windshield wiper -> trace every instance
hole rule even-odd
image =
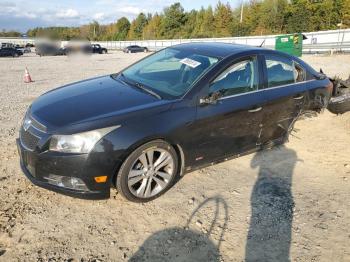
[[[135,81],[135,86],[141,89],[146,92],[147,92],[160,100],[163,98],[160,95],[149,89],[140,83],[136,82]]]
[[[138,82],[131,80],[133,81],[128,80],[128,78],[122,73],[120,73],[120,76],[122,76],[124,80],[122,80],[124,83],[128,83],[126,84],[132,85],[140,89],[145,92],[146,92],[159,99],[160,100],[163,98],[158,94],[146,87],[142,84]]]

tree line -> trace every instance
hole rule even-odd
[[[0,37],[20,37],[21,35],[21,33],[13,30],[9,31],[3,30],[0,33]]]
[[[275,34],[316,31],[350,27],[350,0],[251,0],[240,7],[232,8],[228,3],[218,2],[214,9],[210,6],[196,10],[186,12],[180,3],[175,3],[165,8],[161,13],[149,14],[140,13],[136,18],[130,21],[125,17],[120,18],[114,23],[103,25],[95,21],[79,27],[57,27],[35,28],[27,31],[27,35],[33,37],[48,36],[52,38],[61,40],[82,39],[107,41],[112,40],[132,40],[188,38],[222,37],[256,35]]]

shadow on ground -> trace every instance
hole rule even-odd
[[[291,189],[293,170],[298,159],[294,150],[281,146],[273,150],[257,153],[251,161],[251,168],[258,168],[258,177],[253,189],[251,197],[251,217],[249,231],[247,236],[245,260],[249,262],[254,261],[289,261],[289,254],[291,242],[291,233],[294,203]],[[150,261],[154,262],[167,261],[214,261],[221,261],[220,250],[228,220],[228,205],[222,197],[218,196],[205,200],[194,210],[184,227],[173,227],[155,233],[145,240],[137,252],[128,261]],[[212,221],[210,225],[206,225],[207,230],[199,232],[188,229],[193,220],[201,212],[206,212],[207,216],[208,210],[213,211]],[[214,229],[220,228],[221,232],[215,244],[210,236]]]
[[[292,227],[294,203],[291,189],[292,181],[292,177],[295,165],[298,160],[295,151],[287,148],[283,145],[273,150],[257,153],[253,158],[251,162],[251,168],[258,168],[258,177],[253,189],[251,197],[251,215],[249,231],[247,237],[245,261],[249,262],[254,261],[280,261],[278,262],[290,261],[289,256],[291,241],[291,231]]]
[[[2,247],[0,243],[0,257],[6,253],[6,252],[5,248]]]
[[[184,227],[174,227],[157,232],[149,237],[143,244],[135,254],[131,257],[129,261],[150,261],[154,262],[167,261],[191,261],[196,262],[211,261],[213,262],[220,261],[220,255],[219,250],[227,224],[228,214],[227,205],[224,199],[219,196],[206,199],[194,210]],[[189,229],[189,227],[198,213],[206,206],[206,211],[214,206],[214,212],[212,221],[205,233]],[[216,225],[219,226],[221,233],[218,240],[215,243],[209,238]]]

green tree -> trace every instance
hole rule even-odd
[[[180,38],[189,38],[194,37],[194,31],[196,23],[197,13],[199,13],[195,10],[192,10],[188,13],[186,13],[186,19],[185,17],[186,22],[183,26],[181,32],[181,34]]]
[[[160,39],[161,35],[160,34],[160,29],[162,17],[156,13],[154,16],[148,18],[149,20],[148,24],[144,27],[143,32],[144,39]]]
[[[258,27],[262,28],[265,27],[264,34],[273,34],[282,33],[284,30],[286,13],[285,15],[285,11],[288,4],[287,0],[264,0],[261,4],[259,11],[259,22]]]
[[[201,31],[203,36],[206,37],[212,37],[214,34],[214,17],[213,10],[211,6],[210,7],[209,5],[204,14],[204,21],[202,25]]]
[[[162,13],[153,15],[141,13],[131,23],[124,16],[115,23],[102,25],[95,21],[79,27],[58,27],[34,28],[27,31],[29,37],[48,37],[59,40],[67,40],[79,38],[94,40],[111,40],[140,39],[156,39],[216,37],[289,33],[336,29],[340,23],[342,28],[350,27],[350,0],[250,0],[243,5],[243,18],[241,22],[241,5],[233,10],[229,4],[217,3],[214,12],[211,7],[185,12],[180,3],[176,3],[164,9]],[[0,36],[19,36],[20,33],[12,31],[7,32],[3,30]]]
[[[89,40],[95,41],[99,40],[102,35],[102,29],[100,25],[96,20],[93,21],[87,25],[81,27],[81,35],[85,38]]]
[[[337,28],[336,24],[340,22],[341,18],[340,12],[341,8],[341,6],[339,6],[339,1],[335,0],[324,0],[322,1],[316,1],[309,4],[309,7],[312,13],[309,23],[310,23],[310,27],[309,29],[310,31],[314,31],[331,29],[335,29]]]
[[[350,27],[350,0],[344,0],[343,5],[341,11],[341,16],[342,22],[344,27]]]
[[[130,24],[129,20],[125,17],[119,18],[116,24],[116,34],[114,39],[117,40],[125,40],[127,38],[128,32],[130,28]]]
[[[184,10],[180,3],[177,2],[170,6],[171,7],[166,7],[164,10],[164,16],[161,23],[161,36],[164,38],[177,38],[181,37],[180,32],[182,28],[186,21],[186,16],[184,12]]]
[[[201,8],[199,12],[197,12],[194,29],[193,30],[193,37],[201,38],[206,37],[212,37],[214,34],[214,17],[212,9],[210,5],[207,9]]]
[[[129,32],[128,37],[130,39],[142,39],[143,37],[143,30],[146,25],[147,25],[148,21],[148,20],[145,14],[144,13],[140,13],[135,20],[132,21]]]
[[[227,37],[232,35],[232,30],[233,16],[231,8],[229,4],[224,4],[219,1],[215,9],[214,16],[214,20],[215,36],[220,37]]]
[[[4,28],[0,33],[0,37],[20,37],[21,35],[21,33],[16,31],[6,31]]]
[[[242,36],[243,35],[260,35],[265,33],[266,29],[265,25],[262,24],[260,16],[262,12],[261,10],[262,4],[264,2],[257,0],[251,0],[251,1],[243,6],[243,15],[242,24],[240,21],[241,11],[240,7],[234,11],[234,35]]]
[[[301,32],[305,32],[310,31],[311,26],[310,21],[312,16],[312,12],[311,7],[308,1],[309,0],[292,0],[292,2],[288,7],[286,14],[286,32],[290,33]]]

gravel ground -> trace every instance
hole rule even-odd
[[[111,200],[90,201],[71,198],[33,186],[20,171],[15,142],[23,115],[29,104],[41,94],[51,89],[70,82],[115,72],[146,55],[115,53],[81,58],[75,57],[38,57],[31,53],[17,59],[7,58],[0,59],[0,210],[0,261],[181,261],[350,261],[350,160],[350,113],[338,116],[325,112],[318,117],[300,121],[295,125],[297,130],[286,145],[267,151],[233,160],[188,174],[163,196],[148,204],[136,204],[125,201],[113,189]],[[350,56],[307,56],[303,58],[317,69],[321,67],[327,74],[345,77],[350,73]],[[23,84],[23,74],[27,66],[35,82],[30,84]]]

